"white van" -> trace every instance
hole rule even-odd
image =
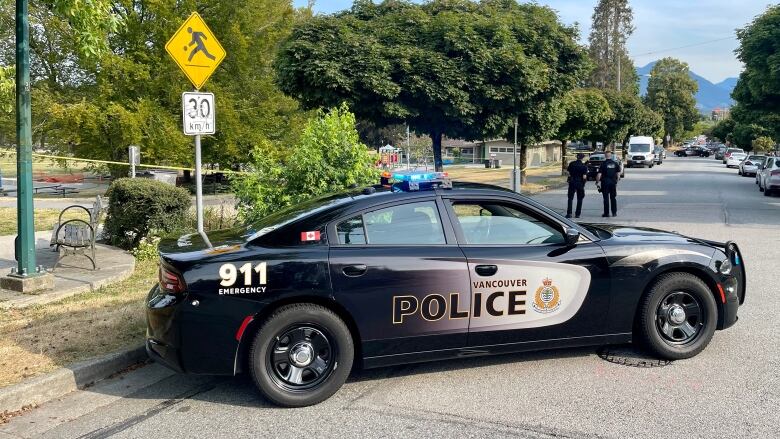
[[[626,161],[626,167],[641,166],[647,166],[651,169],[656,162],[654,140],[652,137],[642,136],[632,136],[629,140]]]

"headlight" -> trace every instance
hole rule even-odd
[[[727,259],[720,263],[719,272],[722,274],[726,275],[730,273],[732,269],[732,265],[731,260]]]

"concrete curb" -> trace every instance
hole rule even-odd
[[[0,413],[6,411],[11,412],[19,410],[28,405],[35,404],[41,404],[87,386],[97,381],[101,380],[134,364],[140,363],[148,358],[144,346],[137,346],[99,357],[87,360],[64,367],[44,375],[31,378],[10,386],[0,388]]]

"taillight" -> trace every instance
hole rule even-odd
[[[162,265],[160,265],[159,278],[159,284],[161,289],[172,294],[179,294],[184,292],[186,288],[184,281],[178,274],[171,271]]]

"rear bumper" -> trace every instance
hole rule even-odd
[[[181,299],[162,293],[156,284],[150,291],[147,297],[146,306],[147,328],[145,346],[150,358],[178,372],[184,372],[181,359],[179,327],[176,321],[176,317]]]

